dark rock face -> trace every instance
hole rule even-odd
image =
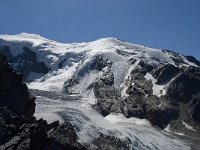
[[[198,66],[200,66],[200,63],[195,57],[191,56],[184,56],[186,57],[188,61],[192,62]]]
[[[92,145],[90,145],[90,149],[93,150],[127,150],[132,148],[129,145],[129,141],[127,140],[128,141],[123,141],[115,137],[111,136],[101,135],[99,138],[94,140]],[[137,147],[139,145],[136,141],[134,146]]]
[[[169,101],[162,100],[157,97],[152,95],[153,91],[152,90],[152,84],[150,81],[146,81],[144,77],[148,71],[151,71],[153,67],[149,66],[150,65],[145,65],[143,61],[140,61],[137,67],[132,71],[130,77],[128,82],[127,80],[128,87],[126,91],[129,96],[122,98],[119,90],[115,89],[113,85],[114,79],[112,75],[111,69],[106,68],[107,72],[103,71],[103,75],[95,82],[93,90],[95,95],[97,99],[96,108],[105,116],[113,112],[123,113],[127,117],[133,117],[144,118],[148,119],[151,123],[162,127],[167,124],[173,119],[177,119],[179,112],[177,106],[173,105]],[[106,76],[106,78],[103,77]]]
[[[189,111],[192,118],[193,119],[196,121],[200,122],[200,95],[198,95],[194,97],[191,101],[189,105],[189,110],[191,111]]]
[[[26,84],[22,83],[22,75],[17,74],[17,73],[10,68],[4,56],[0,55],[0,106],[8,107],[11,110],[15,113],[20,114],[33,115],[35,110],[35,101],[34,103],[35,98],[31,97],[31,96],[28,91]]]
[[[178,66],[182,64],[187,64],[188,66],[188,64],[184,62],[184,58],[179,55],[181,54],[168,50],[163,50],[164,53],[166,53],[166,52],[170,54],[171,56],[171,58],[174,62],[176,66]]]
[[[150,72],[154,69],[154,67],[150,65],[145,63],[143,60],[140,60],[138,64],[139,66],[145,70],[145,71]]]
[[[22,150],[20,149],[29,150],[27,149],[34,150],[43,150],[56,149],[63,150],[67,149],[72,150],[78,149],[76,150],[82,150],[86,149],[77,142],[77,137],[75,131],[73,127],[70,123],[65,123],[61,125],[60,126],[58,122],[54,122],[50,124],[49,124],[44,120],[41,119],[37,121],[34,117],[30,116],[21,116],[13,114],[10,110],[1,107],[0,110],[0,149],[15,149]]]
[[[47,143],[44,149],[80,149],[84,150],[85,148],[78,143],[77,140],[77,136],[75,131],[73,127],[70,123],[65,123],[61,125],[56,128],[55,132],[51,132],[51,133],[48,137],[49,139],[52,143],[49,144]],[[54,142],[55,143],[54,145],[56,146],[53,146],[53,144]]]
[[[165,99],[160,99],[154,100],[157,98],[153,97],[155,98],[149,98],[151,99],[147,100],[146,111],[146,117],[152,124],[157,125],[160,127],[164,127],[166,125],[172,120],[178,119],[179,115],[179,109],[177,104],[169,101]]]
[[[164,65],[159,68],[154,72],[153,71],[153,75],[157,80],[157,84],[164,84],[168,82],[179,73],[180,73],[181,70],[177,67],[173,66],[175,65],[168,64],[166,65]]]
[[[13,56],[10,51],[10,47],[8,46],[0,46],[0,53],[7,57],[9,63],[11,63],[16,66],[14,67],[16,70],[16,71],[22,74],[23,74],[23,80],[26,81],[30,81],[29,76],[31,72],[44,74],[48,73],[50,69],[46,66],[44,62],[38,62],[37,58],[36,53],[31,50],[31,49],[27,47],[23,47],[23,53],[18,55],[19,56]]]
[[[114,85],[114,77],[111,70],[112,65],[108,66],[102,69],[102,75],[95,83],[93,87],[94,93],[97,99],[96,108],[105,116],[113,112],[122,113],[127,117],[133,117],[144,118],[148,119],[151,123],[158,126],[162,128],[166,127],[172,120],[176,120],[182,115],[183,108],[179,106],[181,102],[186,104],[191,117],[187,120],[194,121],[199,121],[200,115],[199,107],[200,105],[199,92],[200,94],[200,69],[196,67],[177,67],[170,64],[161,65],[160,67],[153,69],[153,67],[147,64],[146,65],[144,61],[140,61],[136,67],[132,71],[125,83],[127,85],[126,94],[129,96],[123,97],[121,95],[120,89],[116,89],[113,85]],[[152,81],[145,80],[145,76],[149,71],[157,81],[156,84],[159,85],[164,85],[170,83],[166,90],[166,94],[160,97],[153,95],[153,86]],[[106,68],[107,72],[103,71]],[[134,61],[132,65],[136,62]]]
[[[48,124],[45,120],[39,119],[41,120],[36,120],[33,116],[35,109],[35,101],[34,103],[35,98],[30,96],[27,86],[22,82],[22,76],[18,74],[10,68],[4,56],[0,55],[0,149],[5,150],[9,149],[10,150],[15,150],[13,149],[20,150],[47,150],[51,149],[64,150],[68,149],[71,150],[83,150],[85,149],[82,145],[77,142],[77,136],[75,131],[73,127],[70,123],[65,123],[60,125],[58,121]]]
[[[103,69],[105,70],[102,70],[102,76],[96,83],[95,81],[94,88],[94,93],[97,98],[97,103],[95,107],[105,116],[112,112],[121,112],[120,106],[119,101],[120,103],[120,95],[119,91],[114,88],[114,76],[112,72],[111,71],[111,66],[113,65],[108,65],[108,66]]]
[[[148,119],[152,124],[157,125],[160,127],[163,127],[168,124],[171,120],[176,119],[178,118],[179,114],[179,110],[177,106],[163,97],[162,98],[158,98],[158,97],[153,95],[152,87],[153,87],[151,81],[147,81],[144,77],[151,67],[143,67],[146,65],[140,65],[140,62],[139,65],[132,71],[131,76],[131,80],[128,82],[135,83],[130,85],[126,92],[129,96],[123,100],[124,106],[122,107],[127,109],[123,109],[126,117],[133,117],[144,118]],[[164,79],[162,73],[167,73],[167,71],[159,71],[158,76],[156,77],[160,78],[160,80]],[[166,68],[169,66],[167,65],[162,68]],[[166,81],[170,79],[164,78],[166,79]],[[172,77],[168,76],[166,76],[170,78]],[[162,69],[157,69],[160,70]]]
[[[121,109],[122,109],[125,116],[128,117],[135,116],[133,117],[144,118],[145,116],[145,111],[144,106],[145,108],[143,97],[135,95],[135,96],[128,97],[124,99],[121,103]]]
[[[175,80],[171,83],[168,89],[167,96],[171,99],[181,102],[188,102],[196,95],[200,92],[200,68],[194,67],[190,67],[186,69],[185,70],[185,71],[177,76]]]

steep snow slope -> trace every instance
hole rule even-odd
[[[191,66],[199,66],[196,62],[182,55],[167,50],[155,49],[121,41],[114,38],[104,38],[92,42],[76,43],[67,44],[49,40],[38,35],[23,33],[18,35],[0,35],[0,52],[4,53],[10,60],[12,66],[17,70],[27,74],[27,77],[23,80],[27,81],[30,89],[36,89],[32,91],[37,97],[36,117],[43,117],[50,122],[58,119],[62,121],[68,120],[74,124],[78,133],[81,142],[86,144],[88,139],[92,140],[98,137],[100,133],[107,135],[117,136],[121,139],[130,142],[131,147],[139,149],[189,149],[188,143],[166,133],[158,130],[151,126],[148,121],[134,118],[125,118],[122,114],[116,113],[103,117],[90,105],[95,104],[96,100],[92,87],[96,79],[106,76],[112,71],[114,79],[114,87],[120,91],[123,98],[127,96],[126,90],[129,89],[126,82],[129,80],[131,72],[138,67],[141,60],[150,65],[157,67],[161,64],[168,63],[178,67]],[[151,81],[153,85],[153,94],[158,97],[165,95],[165,91],[171,81],[162,85],[158,85],[156,80],[152,75],[150,71],[145,75],[145,79]],[[49,68],[44,71],[33,69],[38,68],[37,62],[44,63],[43,68]],[[98,64],[98,59],[102,59],[107,62],[107,66],[100,69],[103,64]],[[68,96],[61,92],[65,91],[66,85],[70,87],[67,92],[74,95]],[[35,54],[37,60],[31,61],[27,56]],[[30,64],[34,67],[27,68]],[[112,63],[111,68],[107,67]],[[25,56],[22,61],[22,56]],[[29,53],[25,55],[26,51]],[[31,50],[34,54],[30,53]]]
[[[37,60],[45,63],[50,70],[47,74],[43,74],[43,76],[39,73],[31,71],[27,79],[38,79],[33,82],[29,84],[29,87],[38,89],[52,91],[56,90],[61,90],[64,82],[75,74],[79,70],[85,67],[91,63],[96,56],[101,56],[105,59],[108,59],[113,62],[112,70],[115,76],[116,81],[115,85],[118,89],[123,82],[128,71],[131,66],[127,63],[129,59],[143,60],[149,64],[153,65],[157,65],[161,63],[168,63],[179,66],[186,66],[191,65],[195,66],[197,65],[187,60],[187,58],[179,54],[173,53],[169,51],[158,49],[154,49],[138,45],[120,41],[120,40],[113,38],[106,38],[97,40],[97,41],[85,43],[76,43],[68,44],[60,43],[50,40],[44,38],[38,35],[24,33],[17,35],[0,35],[0,45],[5,46],[9,46],[11,54],[15,57],[23,53],[24,53],[24,47],[27,47],[31,50],[36,53]],[[81,81],[80,87],[76,87],[80,89],[87,88],[83,86],[85,81]],[[12,65],[16,68],[22,64],[16,63]],[[91,75],[91,80],[94,80],[95,76]],[[87,75],[89,72],[84,73],[82,69],[82,74]],[[85,77],[85,79],[89,80],[89,77]],[[82,91],[77,89],[76,92]],[[180,61],[180,63],[176,63],[176,61]],[[96,77],[98,76],[96,73]]]

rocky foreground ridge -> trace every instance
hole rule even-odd
[[[31,96],[26,85],[22,81],[22,75],[17,74],[14,70],[9,67],[9,65],[4,56],[0,55],[0,150],[26,150],[30,149],[33,150],[37,150],[44,149],[42,150],[57,149],[79,149],[83,150],[85,149],[82,145],[77,142],[77,136],[75,131],[73,127],[70,123],[65,123],[60,125],[58,121],[52,122],[54,123],[48,124],[44,119],[36,120],[33,116],[35,109],[35,101],[34,103],[35,98]]]

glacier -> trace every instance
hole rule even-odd
[[[43,74],[34,72],[30,72],[28,81],[26,82],[31,92],[36,98],[36,110],[35,114],[36,118],[45,118],[49,123],[58,120],[61,122],[68,121],[73,124],[79,137],[79,142],[85,145],[92,142],[93,139],[98,138],[100,134],[111,135],[120,139],[128,144],[130,149],[152,149],[183,150],[191,149],[189,141],[185,140],[180,136],[176,136],[166,130],[162,130],[152,125],[148,120],[131,117],[132,118],[127,118],[117,112],[104,117],[98,111],[92,107],[96,100],[91,86],[94,82],[99,77],[102,72],[94,70],[91,71],[89,68],[92,64],[95,57],[101,56],[105,59],[109,59],[113,64],[111,69],[114,74],[115,88],[120,89],[122,96],[126,96],[124,89],[126,89],[125,81],[132,70],[136,67],[138,62],[142,59],[148,64],[155,66],[166,62],[176,66],[198,66],[194,62],[190,62],[185,56],[161,49],[155,49],[135,44],[125,42],[115,38],[103,38],[92,42],[72,43],[61,43],[47,39],[35,34],[22,33],[17,35],[0,35],[0,45],[9,46],[12,55],[17,56],[23,53],[23,47],[25,46],[31,49],[37,56],[37,60],[44,63],[50,70],[47,74]],[[164,88],[169,85],[166,84],[161,86],[157,85],[155,79],[149,74],[145,76],[146,80],[151,80],[154,85],[154,94],[158,96],[158,97],[165,93]],[[65,83],[74,76],[80,82],[71,89],[73,92],[68,95],[66,95],[63,89]],[[126,62],[132,59],[136,59],[137,61],[134,66]],[[182,61],[181,63],[177,63],[173,60],[179,57]],[[17,68],[19,64],[15,64],[15,68]],[[163,90],[163,93],[158,93]]]

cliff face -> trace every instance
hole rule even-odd
[[[70,123],[65,123],[60,125],[58,121],[48,124],[44,119],[36,120],[33,116],[35,109],[35,103],[34,100],[36,99],[29,94],[27,86],[22,81],[22,75],[17,74],[16,72],[9,67],[9,65],[4,56],[0,55],[0,149],[5,150],[9,149],[10,150],[14,149],[21,150],[27,150],[29,149],[34,150],[38,150],[42,149],[46,150],[51,149],[86,149],[77,142],[77,136],[75,131],[73,127]]]
[[[0,106],[6,107],[9,109],[13,112],[17,114],[29,115],[33,115],[35,111],[35,98],[33,97],[29,94],[27,86],[22,81],[23,76],[16,73],[16,72],[9,67],[9,65],[4,56],[0,55]]]
[[[22,53],[17,56],[13,56],[10,50],[10,47],[8,46],[0,46],[1,55],[2,54],[7,57],[8,62],[12,62],[11,64],[13,68],[19,72],[21,74],[23,74],[23,81],[29,81],[33,80],[31,75],[29,75],[33,72],[36,74],[38,78],[42,76],[47,73],[48,73],[49,69],[45,64],[44,62],[41,62],[37,60],[37,56],[36,53],[31,50],[31,49],[26,46],[25,45],[22,49]],[[15,65],[12,65],[13,64]]]
[[[144,118],[148,119],[151,123],[160,127],[165,128],[171,121],[176,120],[184,120],[188,123],[195,126],[198,131],[199,129],[199,119],[200,117],[199,108],[200,78],[200,68],[195,66],[185,67],[177,67],[173,65],[169,64],[164,64],[157,67],[154,67],[148,64],[141,60],[137,62],[134,59],[133,63],[137,63],[134,68],[130,73],[124,84],[125,88],[123,92],[122,92],[114,86],[114,80],[113,73],[109,65],[102,69],[102,74],[95,82],[93,87],[94,93],[97,99],[95,106],[102,114],[106,116],[111,113],[123,113],[127,117],[133,117]]]

